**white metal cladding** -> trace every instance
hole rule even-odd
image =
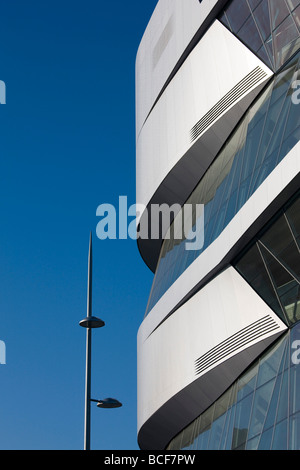
[[[208,18],[220,4],[220,9],[225,0],[206,0],[201,3],[197,0],[159,0],[159,1],[145,31],[138,50],[136,61],[136,95],[137,99],[136,118],[136,131],[138,135],[150,111],[172,72],[198,31]]]
[[[137,188],[137,203],[147,206],[154,194],[159,192],[159,203],[183,203],[211,163],[247,108],[273,73],[216,19],[205,35],[193,50],[162,95],[146,121],[137,139],[137,168],[136,172]],[[191,141],[191,131],[201,119],[205,119],[208,113],[211,113],[209,121]],[[215,112],[222,99],[222,108]],[[179,171],[174,168],[183,163]],[[182,180],[178,181],[178,176],[183,175]],[[169,201],[171,193],[174,200]]]
[[[299,141],[286,156],[275,168],[243,206],[215,241],[202,253],[195,260],[171,286],[159,300],[143,321],[144,329],[148,336],[177,306],[198,284],[216,268],[221,269],[222,263],[226,258],[227,254],[235,248],[247,233],[250,233],[248,241],[262,228],[282,205],[281,197],[286,201],[299,188],[300,170],[300,143]]]
[[[142,323],[138,336],[138,417],[139,441],[141,448],[162,448],[187,424],[195,418],[218,397],[259,354],[287,328],[283,323],[237,272],[234,268],[229,267],[201,290],[149,335]],[[225,342],[235,339],[237,347],[218,357],[210,357],[202,371],[195,367],[200,359],[212,351],[223,347]],[[238,343],[246,329],[250,331],[247,341]]]

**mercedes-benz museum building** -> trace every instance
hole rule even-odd
[[[142,258],[155,275],[145,314],[138,333],[138,444],[144,450],[300,449],[300,104],[300,0],[159,0],[142,38],[136,57],[136,166],[137,202],[142,209],[138,212],[138,248]],[[174,228],[177,220],[184,220],[183,213],[186,205],[201,208],[202,242],[187,250],[187,236],[178,237]],[[158,236],[153,236],[153,218],[148,215],[153,207],[180,208],[170,212],[168,231],[161,224]],[[198,211],[192,210],[190,233],[197,224]]]

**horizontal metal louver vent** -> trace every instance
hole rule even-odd
[[[190,132],[191,141],[193,142],[200,135],[224,112],[233,104],[245,93],[249,90],[267,75],[265,71],[258,66],[245,77],[234,87],[205,114],[193,127]]]
[[[262,336],[279,328],[279,326],[274,319],[269,316],[267,316],[251,324],[225,340],[202,356],[195,361],[195,367],[196,375],[198,375],[221,360],[222,360],[234,352]]]

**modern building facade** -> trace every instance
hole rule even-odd
[[[300,0],[159,0],[139,46],[136,63],[136,106],[137,202],[141,208],[138,217],[138,247],[144,261],[155,274],[144,318],[138,331],[138,441],[141,449],[300,449],[300,107]],[[185,220],[186,205],[196,208],[201,204],[202,243],[194,249],[187,249],[186,238],[176,236],[176,221]],[[159,236],[152,237],[153,220],[149,215],[153,206],[175,208],[170,212],[169,231],[160,226]],[[191,233],[196,233],[198,212],[194,210],[189,220]]]

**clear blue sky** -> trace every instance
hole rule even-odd
[[[123,408],[115,410],[99,410],[96,405],[92,407],[92,449],[137,449],[136,428],[136,335],[144,314],[153,276],[140,257],[135,240],[99,240],[96,236],[96,208],[103,203],[117,204],[120,195],[127,195],[129,204],[135,203],[135,60],[137,49],[145,28],[158,0],[105,1],[101,0],[12,0],[1,3],[0,52],[0,77],[7,85],[7,104],[0,107],[0,340],[6,342],[8,364],[0,366],[0,449],[83,449],[85,349],[85,331],[77,324],[86,314],[87,268],[89,233],[93,231],[94,270],[93,277],[93,313],[106,321],[106,327],[93,332],[92,394],[94,398],[115,397],[124,403]]]

